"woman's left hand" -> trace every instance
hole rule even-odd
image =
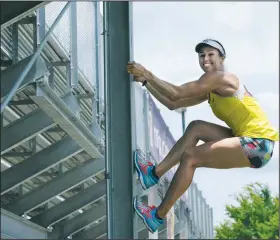
[[[134,62],[128,62],[127,67],[127,69],[128,73],[129,73],[135,76],[136,77],[143,77],[147,74],[147,70],[140,64],[133,61]]]

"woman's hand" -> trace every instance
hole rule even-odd
[[[137,79],[142,79],[147,75],[148,71],[140,64],[133,61],[132,62],[128,62],[127,67],[127,72],[131,74],[135,76],[133,77],[140,77]],[[145,79],[142,81],[143,82]],[[136,79],[135,81],[137,81]]]

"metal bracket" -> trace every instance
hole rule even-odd
[[[109,31],[105,30],[100,34],[103,35],[109,36]]]
[[[104,173],[105,179],[111,179],[111,177],[110,173],[106,172],[105,175]]]

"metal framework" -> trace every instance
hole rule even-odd
[[[1,20],[1,192],[1,238],[58,239],[105,238],[167,238],[167,223],[155,234],[150,234],[141,221],[134,213],[132,206],[132,198],[137,196],[150,203],[155,204],[159,203],[169,182],[165,178],[158,188],[143,191],[135,175],[132,158],[133,153],[136,149],[147,157],[151,157],[150,137],[148,131],[141,130],[150,128],[151,123],[148,116],[149,108],[149,95],[132,82],[125,68],[127,61],[133,60],[132,3],[128,2],[105,2],[103,18],[100,14],[98,2],[56,2],[48,3],[36,2],[28,6],[22,1],[22,11],[19,5]],[[212,211],[206,203],[196,185],[191,185],[188,201],[181,199],[175,207],[174,215],[175,219],[174,236],[179,238],[212,238]],[[96,57],[88,67],[79,58],[84,50],[83,44],[89,37],[93,43],[92,50]],[[87,29],[88,35],[81,35],[78,28],[89,20],[82,20],[85,14],[83,7],[87,9],[88,17],[92,21]],[[56,28],[65,30],[69,26],[65,36],[57,36]],[[103,102],[102,79],[105,79],[105,103]],[[58,9],[56,16],[51,21],[52,13]],[[99,28],[104,21],[103,31]],[[94,69],[90,74],[86,69]],[[104,65],[104,77],[102,70]]]

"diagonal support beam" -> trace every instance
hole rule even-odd
[[[2,99],[7,96],[15,84],[16,79],[17,80],[28,64],[33,55],[30,56],[9,67],[1,72],[1,99]],[[34,64],[26,76],[18,89],[18,91],[20,90],[37,79],[41,78],[47,74],[49,73],[49,72],[44,62],[41,57],[38,57]]]
[[[106,202],[104,201],[98,205],[94,206],[83,213],[72,219],[67,221],[63,226],[55,225],[55,227],[53,233],[55,234],[56,232],[61,234],[57,237],[60,239],[64,239],[73,234],[81,230],[87,226],[98,220],[102,218],[106,215]]]
[[[73,95],[64,95],[65,99],[70,103],[68,105],[52,90],[48,84],[48,79],[43,79],[45,80],[41,82],[37,82],[37,96],[31,96],[32,100],[52,118],[53,118],[56,123],[70,136],[93,158],[98,158],[102,157],[96,146],[100,145],[101,143],[92,132],[79,118],[73,110],[77,110],[77,101]],[[71,106],[74,106],[72,111]]]
[[[29,179],[38,175],[44,171],[73,156],[77,154],[82,151],[82,148],[73,140],[68,136],[59,141],[36,153],[27,159],[17,164],[12,167],[1,173],[1,195],[2,195],[11,189],[21,184]]]
[[[49,226],[65,218],[74,212],[80,209],[81,208],[93,203],[99,200],[105,196],[106,188],[106,180],[101,180],[95,184],[83,190],[77,194],[70,198],[65,200],[63,203],[56,205],[39,215],[38,215],[31,219],[32,222],[37,223],[37,224],[47,228]]]
[[[57,195],[67,191],[72,188],[73,188],[86,180],[91,177],[103,172],[105,167],[105,163],[103,158],[98,158],[100,159],[89,160],[84,164],[78,167],[68,171],[61,176],[57,177],[43,185],[15,200],[9,203],[4,205],[3,208],[16,214],[21,215],[26,212],[30,211],[35,208],[45,203],[49,200]]]
[[[39,134],[52,127],[55,126],[53,119],[46,115],[42,110],[38,109],[6,126],[2,129],[1,136],[1,154],[5,153],[17,146]]]

